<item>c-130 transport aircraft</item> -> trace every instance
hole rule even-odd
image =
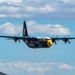
[[[75,39],[75,37],[59,37],[61,38],[55,37],[43,37],[45,38],[39,37],[30,37],[28,34],[26,25],[26,21],[24,21],[23,26],[23,36],[22,37],[14,36],[0,36],[0,37],[5,38],[11,39],[15,41],[15,42],[19,41],[20,43],[20,40],[23,40],[24,44],[25,42],[27,46],[31,48],[47,48],[51,47],[53,43],[57,44],[56,41],[57,40],[61,40],[65,42],[66,44],[67,42],[70,43],[70,41],[68,40]]]

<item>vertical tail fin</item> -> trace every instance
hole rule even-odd
[[[26,25],[26,21],[24,21],[23,26],[23,37],[28,37],[28,34]]]

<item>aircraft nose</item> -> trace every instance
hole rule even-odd
[[[47,40],[47,46],[50,47],[52,46],[52,40]]]

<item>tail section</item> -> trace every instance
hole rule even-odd
[[[26,25],[26,21],[24,21],[23,26],[23,37],[28,37],[28,34]]]

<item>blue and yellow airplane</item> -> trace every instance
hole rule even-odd
[[[68,40],[75,39],[75,37],[59,37],[61,38],[55,37],[50,37],[52,38],[48,37],[43,37],[45,38],[39,37],[30,37],[28,34],[26,25],[26,21],[24,21],[23,26],[23,36],[22,37],[14,36],[0,36],[0,37],[5,38],[11,39],[15,41],[15,42],[19,41],[20,43],[20,40],[23,40],[24,44],[25,42],[27,46],[31,48],[47,48],[51,47],[54,42],[56,43],[54,44],[58,44],[56,42],[56,40],[61,40],[65,42],[66,44],[67,42],[70,43],[70,41]]]

